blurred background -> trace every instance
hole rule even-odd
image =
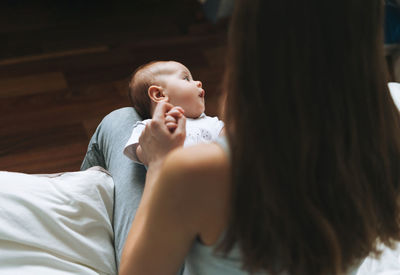
[[[216,116],[224,66],[228,18],[220,11],[221,4],[225,5],[225,13],[229,13],[229,1],[174,0],[170,1],[154,0],[113,1],[89,0],[2,0],[0,4],[0,170],[15,171],[30,173],[47,173],[78,170],[85,154],[89,140],[101,119],[112,110],[130,105],[127,95],[129,78],[136,67],[152,60],[175,60],[183,63],[190,69],[195,79],[202,80],[206,93],[206,113]]]
[[[201,80],[206,92],[206,114],[215,116],[218,111],[226,49],[227,27],[234,0],[142,0],[120,1],[90,0],[1,0],[0,5],[0,170],[15,171],[30,173],[47,173],[78,170],[86,151],[89,140],[102,118],[112,110],[130,105],[127,95],[129,77],[137,67],[152,60],[175,60],[183,63],[190,69],[195,79]],[[400,0],[386,0],[385,37],[385,51],[391,80],[400,81]]]

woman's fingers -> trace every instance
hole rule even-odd
[[[168,129],[171,133],[173,133],[177,127],[177,123],[166,123],[166,125]]]
[[[152,120],[165,122],[165,114],[169,112],[174,106],[170,104],[165,102],[162,102],[157,104],[153,114],[153,116]]]
[[[183,115],[184,110],[180,107],[179,106],[175,106],[172,108],[166,113],[165,118],[166,125],[168,129],[172,134],[178,126],[178,119],[182,117]]]
[[[177,120],[174,116],[170,115],[167,114],[165,118],[166,125],[168,129],[171,133],[177,128]]]
[[[186,136],[186,117],[182,115],[178,120],[178,123],[176,128],[173,134],[178,141],[179,144],[183,144],[185,140]]]
[[[165,122],[168,123],[177,123],[177,120],[174,116],[167,114],[165,118]]]

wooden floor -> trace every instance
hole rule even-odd
[[[0,4],[0,170],[34,173],[47,173],[78,170],[85,154],[89,139],[102,118],[114,109],[130,105],[127,96],[127,85],[129,76],[136,67],[151,60],[178,60],[189,68],[195,78],[201,80],[206,91],[206,113],[213,115],[217,113],[226,45],[226,24],[212,25],[202,18],[201,8],[192,3],[185,7],[165,7],[161,1],[150,0],[144,1],[131,1],[137,4],[110,4],[100,1],[89,1],[85,5],[78,1],[21,1],[10,1]]]

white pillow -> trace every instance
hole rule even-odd
[[[114,184],[112,179],[108,174],[97,169],[89,169],[85,171],[62,173],[52,177],[9,172],[0,172],[0,274],[117,274],[113,244],[112,216]]]
[[[399,83],[392,82],[388,84],[391,95],[396,106],[400,111],[400,83]]]

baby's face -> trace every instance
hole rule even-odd
[[[162,77],[164,81],[164,95],[168,98],[168,102],[175,106],[179,106],[183,108],[185,116],[191,118],[197,118],[204,112],[205,108],[205,99],[204,101],[205,92],[200,81],[195,81],[192,77],[190,72],[183,64],[176,62],[172,61],[167,63],[168,69],[171,73],[167,74]]]

